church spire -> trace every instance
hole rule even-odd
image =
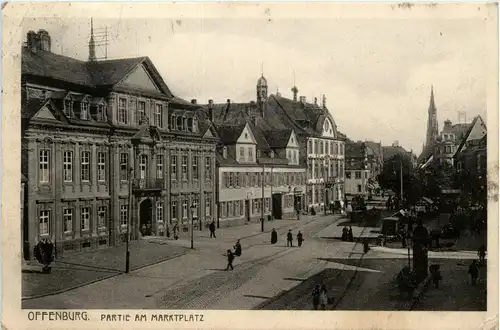
[[[431,85],[431,92],[429,105],[428,112],[428,120],[427,127],[426,142],[426,146],[430,146],[433,145],[438,135],[437,109],[435,103],[433,87],[433,85]]]
[[[89,43],[89,61],[94,61],[96,60],[95,49],[94,33],[93,28],[93,20],[91,17],[91,31]]]

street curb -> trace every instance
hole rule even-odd
[[[125,274],[125,272],[121,271],[117,271],[117,273],[94,280],[87,282],[79,284],[66,288],[49,293],[25,297],[21,297],[21,301],[33,300],[36,299],[59,294],[73,290],[82,287],[96,283],[114,277]],[[131,269],[131,271],[135,271],[141,269],[158,264],[159,263],[177,258],[182,256],[188,253],[186,250],[185,252],[163,259],[154,262],[146,265]]]

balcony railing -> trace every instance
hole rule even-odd
[[[149,178],[147,179],[134,179],[132,182],[132,189],[135,190],[162,190],[164,186],[164,179],[153,179]]]

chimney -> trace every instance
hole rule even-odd
[[[37,41],[38,37],[37,33],[36,33],[33,31],[29,31],[27,34],[27,47],[31,52],[36,53],[38,49]]]
[[[227,99],[227,104],[230,105],[231,101],[230,99]]]
[[[196,99],[192,99],[191,101],[191,105],[192,104],[196,105],[197,104],[197,100]]]
[[[314,105],[317,105],[317,97],[314,97]]]
[[[49,52],[51,51],[51,38],[49,34],[46,30],[39,30],[38,33],[38,40],[40,48],[40,50],[46,51]]]
[[[213,114],[213,101],[211,98],[208,102],[209,116],[209,117],[212,122],[214,121]]]
[[[304,96],[300,96],[300,102],[304,104],[306,103],[306,97]]]
[[[322,99],[322,105],[323,109],[326,109],[326,96],[327,95],[323,94]]]

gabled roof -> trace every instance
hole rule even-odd
[[[116,85],[120,82],[139,65],[143,65],[148,70],[164,96],[171,98],[174,97],[149,58],[145,57],[129,58],[98,61],[83,61],[47,51],[38,50],[35,54],[26,47],[22,47],[22,74],[54,79],[60,81],[91,88],[106,87],[108,88]]]
[[[238,139],[241,135],[244,128],[245,128],[246,124],[241,124],[237,125],[223,125],[217,126],[217,131],[219,135],[222,142],[226,145],[231,145],[236,143]]]
[[[470,125],[461,142],[460,143],[459,147],[456,150],[454,157],[459,153],[462,152],[466,143],[470,138],[474,127],[479,120],[484,123],[481,116],[477,115],[479,116],[476,116]],[[481,137],[484,138],[484,137],[485,136]]]
[[[288,142],[292,133],[292,129],[284,129],[286,130],[281,130],[263,131],[263,133],[270,147],[274,149],[274,148],[279,149],[286,148],[288,144]]]

